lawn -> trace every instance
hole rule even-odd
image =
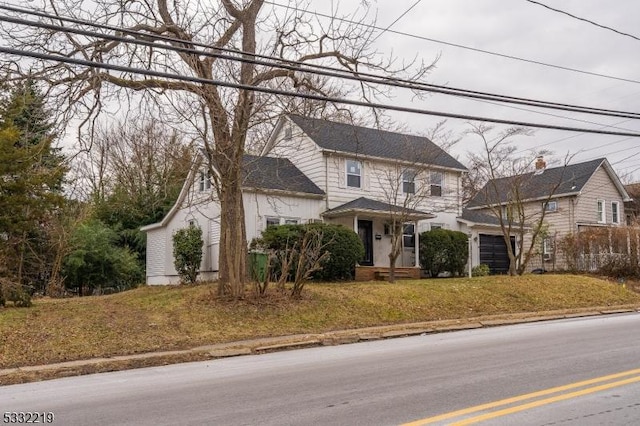
[[[475,317],[485,315],[624,305],[640,305],[640,295],[618,284],[590,277],[566,275],[530,275],[521,277],[488,277],[468,279],[439,279],[398,282],[394,284],[379,282],[336,284],[310,284],[305,288],[302,300],[294,301],[274,295],[258,302],[251,297],[239,302],[219,301],[215,296],[215,285],[203,285],[188,287],[142,287],[126,292],[107,296],[66,299],[36,299],[32,308],[0,308],[0,368],[42,364],[61,361],[184,348],[251,338],[302,333],[318,333],[332,330],[410,322]]]

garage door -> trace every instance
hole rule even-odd
[[[480,262],[488,265],[492,274],[503,274],[508,272],[509,268],[509,259],[506,245],[502,235],[493,235],[479,234],[480,247],[479,248]],[[515,251],[515,238],[511,236],[511,244]]]

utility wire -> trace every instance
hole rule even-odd
[[[80,29],[4,16],[0,16],[0,20],[16,24],[87,36],[157,48],[162,48],[173,51],[261,65],[301,72],[305,72],[313,74],[409,89],[425,91],[455,96],[532,106],[542,108],[555,109],[573,112],[629,118],[640,119],[640,113],[599,108],[552,102],[489,93],[416,82],[373,74],[357,72],[350,73],[346,70],[294,61],[284,61],[280,58],[243,52],[231,49],[217,48],[215,50],[245,55],[256,58],[265,58],[278,63],[244,57],[240,57],[211,52],[206,52],[191,48],[172,45],[161,45],[152,41],[126,38],[121,36],[99,33]],[[211,46],[191,41],[143,33],[122,28],[104,25],[17,8],[0,4],[0,9],[54,19],[132,35],[189,45],[211,48]]]
[[[372,40],[371,39],[371,43],[375,42],[377,39],[390,29],[405,16],[423,0],[418,0],[414,3],[404,12],[389,25],[384,29]]]
[[[577,16],[573,14],[560,9],[555,8],[540,2],[533,0],[524,0],[530,3],[541,6],[547,9],[570,17],[590,24],[603,29],[634,39],[640,42],[640,38],[632,34],[621,31],[616,29],[593,21],[588,19]]]
[[[42,60],[59,62],[78,65],[98,69],[104,69],[155,77],[230,88],[277,95],[321,101],[371,108],[375,108],[440,117],[461,119],[471,121],[477,121],[528,127],[619,136],[640,137],[640,133],[620,132],[550,125],[542,123],[535,123],[509,120],[452,113],[377,103],[338,98],[322,95],[292,92],[266,87],[261,87],[238,83],[188,76],[118,65],[42,53],[28,51],[0,46],[0,53],[34,58]]]
[[[472,47],[464,45],[413,34],[395,30],[388,30],[388,32],[412,38],[431,42],[485,54],[537,65],[552,68],[593,76],[632,83],[640,84],[640,80],[615,76],[578,69],[544,62],[515,56]],[[343,22],[366,27],[368,28],[381,30],[382,28],[373,25],[347,19],[335,17],[317,11],[313,12],[300,8],[271,1],[265,1],[266,4],[302,12],[310,13],[321,17],[338,20]]]

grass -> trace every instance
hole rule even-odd
[[[251,299],[235,302],[218,301],[215,296],[215,287],[211,285],[188,287],[143,287],[115,295],[67,299],[36,299],[32,308],[0,308],[0,368],[34,365],[81,359],[185,348],[251,338],[304,333],[318,333],[332,330],[410,322],[475,317],[479,316],[634,304],[640,307],[640,295],[618,284],[590,277],[563,275],[529,275],[521,277],[495,277],[406,281],[390,284],[379,282],[336,284],[308,284],[302,300],[294,301],[275,295],[260,301]]]

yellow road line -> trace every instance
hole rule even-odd
[[[558,395],[556,396],[516,406],[466,419],[452,424],[456,426],[461,426],[468,425],[482,421],[538,407],[544,405],[577,397],[617,387],[636,382],[640,382],[640,376],[584,389],[570,393]]]
[[[613,374],[560,386],[513,397],[467,408],[431,417],[418,420],[401,425],[404,426],[417,426],[429,424],[477,412],[531,399],[581,387],[591,385],[610,380],[632,375],[640,374],[640,368]]]

